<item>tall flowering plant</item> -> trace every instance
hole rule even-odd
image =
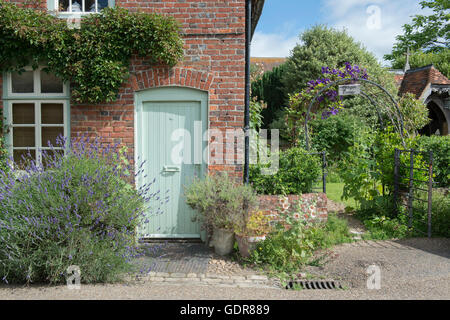
[[[304,123],[307,115],[307,110],[311,102],[318,93],[331,83],[341,79],[348,79],[349,83],[359,78],[368,79],[367,71],[357,65],[352,66],[348,61],[343,69],[331,69],[328,67],[322,67],[322,78],[309,81],[306,88],[297,93],[289,95],[289,105],[286,112],[286,123],[290,133],[292,141],[297,144],[299,137],[299,128],[303,128]],[[337,114],[344,107],[342,99],[339,95],[334,85],[323,92],[317,99],[311,111],[310,118],[315,119],[318,113],[324,119]]]
[[[137,226],[145,221],[148,203],[161,203],[169,200],[157,192],[151,193],[153,182],[136,189],[129,183],[138,175],[142,174],[143,163],[134,168],[123,149],[116,146],[105,145],[99,140],[82,137],[71,141],[61,138],[57,142],[58,147],[65,149],[65,155],[55,149],[44,154],[42,165],[26,157],[25,166],[19,171],[20,166],[11,162],[9,171],[0,170],[0,280],[6,283],[24,283],[39,282],[62,283],[66,281],[68,267],[72,265],[79,266],[81,271],[81,281],[86,283],[114,281],[132,268],[131,260],[142,254],[136,245],[135,235]]]

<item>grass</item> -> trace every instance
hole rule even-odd
[[[343,203],[348,207],[356,208],[357,204],[355,200],[351,198],[346,200],[341,199],[341,198],[343,194],[344,183],[335,182],[333,183],[327,183],[326,188],[327,186],[327,197],[333,201]]]

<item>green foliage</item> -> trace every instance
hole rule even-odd
[[[354,142],[361,131],[366,127],[362,119],[353,115],[345,113],[332,116],[326,119],[319,119],[313,120],[309,123],[310,127],[311,144],[312,148],[318,151],[327,151],[327,159],[329,163],[334,163],[343,159],[347,153],[349,148],[353,146]]]
[[[374,163],[373,159],[370,158],[371,152],[371,147],[375,142],[375,132],[369,128],[364,129],[366,130],[361,130],[355,140],[353,145],[349,148],[346,156],[339,164],[339,174],[345,184],[343,191],[343,198],[348,199],[352,198],[359,202],[369,196],[369,194],[373,187],[373,182],[371,176]]]
[[[412,138],[407,138],[402,139],[398,133],[389,128],[387,130],[375,132],[371,131],[362,132],[353,146],[349,148],[348,156],[341,163],[339,169],[340,175],[343,179],[345,184],[343,197],[346,199],[353,198],[360,203],[371,200],[383,193],[389,194],[393,192],[394,182],[395,149],[416,149],[417,145],[416,139]],[[407,178],[409,178],[409,173],[410,159],[409,154],[403,153],[400,157],[400,162],[399,175],[401,184],[407,184]],[[418,181],[427,181],[427,172],[416,170],[414,173],[414,179]],[[423,154],[416,154],[414,166],[418,168],[425,168]]]
[[[258,79],[252,82],[252,95],[258,99],[266,102],[267,106],[262,112],[264,127],[267,128],[276,119],[276,115],[278,111],[282,110],[286,103],[286,98],[283,87],[282,78],[286,69],[286,64],[282,64],[271,71],[266,72]]]
[[[321,172],[321,163],[319,157],[315,155],[311,155],[305,150],[301,148],[293,148],[280,152],[279,161],[279,170],[274,175],[264,175],[260,172],[266,165],[250,165],[250,181],[254,189],[260,194],[269,194],[273,195],[284,194],[299,194],[311,192],[313,184],[318,178]]]
[[[24,173],[13,171],[1,174],[0,189],[0,276],[5,283],[29,283],[34,282],[65,283],[67,274],[67,268],[72,265],[79,265],[81,272],[81,282],[86,283],[107,282],[119,280],[124,273],[133,269],[130,260],[137,251],[135,244],[135,230],[141,221],[146,201],[142,193],[126,182],[129,177],[114,158],[115,154],[112,150],[101,152],[98,144],[92,147],[80,144],[73,145],[65,157],[57,153],[44,155],[46,170],[36,167],[32,160]]]
[[[362,220],[368,232],[363,239],[383,240],[416,236],[422,237],[427,234],[428,230],[427,224],[428,216],[427,194],[420,195],[416,194],[416,197],[426,201],[413,200],[413,210],[412,229],[408,229],[409,219],[409,214],[404,206],[398,207],[398,216],[394,215],[394,208],[392,196],[376,196],[373,200],[364,202],[361,207],[357,212],[357,216]],[[450,237],[450,195],[434,190],[432,201],[432,237]]]
[[[362,221],[368,232],[362,236],[364,240],[385,240],[397,238],[404,238],[411,235],[407,226],[408,222],[404,212],[401,212],[398,217],[394,216],[395,210],[392,195],[386,196],[377,195],[368,200],[362,200],[360,208],[356,212],[358,218]]]
[[[262,101],[257,101],[255,98],[250,101],[250,128],[258,131],[261,127],[263,123],[263,121],[262,112],[265,105]]]
[[[450,238],[450,195],[434,190],[433,194],[432,205],[432,237],[445,237]],[[413,206],[418,209],[415,212],[415,217],[416,221],[414,227],[422,232],[422,235],[427,232],[427,228],[426,224],[417,221],[427,221],[427,204],[422,201],[414,201]]]
[[[320,78],[322,67],[327,66],[331,69],[339,68],[343,68],[346,62],[358,65],[362,68],[366,69],[371,79],[388,89],[394,96],[397,92],[393,75],[381,67],[374,55],[370,53],[365,49],[344,31],[340,31],[324,26],[319,25],[311,28],[300,35],[301,43],[294,48],[291,55],[288,59],[286,69],[284,73],[283,82],[287,94],[294,94],[306,87],[309,80]]]
[[[278,225],[273,233],[272,233],[263,241],[257,244],[256,250],[252,252],[251,260],[254,264],[267,267],[273,271],[284,272],[288,273],[297,271],[308,264],[313,263],[314,257],[314,253],[319,249],[329,248],[334,245],[346,242],[351,242],[351,238],[346,221],[330,215],[328,222],[324,223],[320,222],[307,222],[304,220],[295,218],[293,214],[287,214],[283,216],[283,222]]]
[[[326,223],[324,228],[320,228],[317,233],[317,240],[320,248],[329,248],[335,245],[344,243],[348,243],[353,241],[352,235],[350,233],[347,221],[338,217],[334,214],[329,214],[328,219]]]
[[[418,148],[425,151],[433,151],[433,165],[434,181],[437,182],[440,187],[450,187],[450,136],[433,136],[429,137],[425,136],[418,137]]]
[[[450,2],[447,0],[431,0],[420,2],[422,9],[431,9],[433,12],[429,15],[416,15],[411,24],[404,24],[403,29],[404,33],[396,38],[397,41],[391,54],[385,56],[385,60],[398,61],[399,58],[406,53],[408,48],[414,51],[419,50],[426,52],[439,52],[444,50],[448,50],[449,46],[450,32],[450,25],[448,22],[450,19]]]
[[[234,225],[244,217],[257,206],[257,198],[256,194],[250,186],[236,183],[227,174],[218,174],[211,176],[207,176],[203,179],[197,178],[194,181],[185,191],[186,199],[188,205],[198,212],[198,219],[202,221],[205,226],[210,226],[221,229],[233,230]]]
[[[432,64],[444,75],[448,78],[450,78],[450,48],[445,48],[438,52],[424,52],[419,50],[411,53],[410,60],[410,64],[411,68],[417,68],[425,66]],[[406,63],[406,55],[401,55],[393,56],[392,64],[392,68],[397,69],[403,69]]]
[[[412,136],[417,135],[417,132],[428,124],[432,121],[428,118],[429,112],[428,108],[423,102],[416,98],[414,94],[410,93],[407,93],[401,97],[398,104],[403,116],[403,122],[404,126],[405,134],[407,133]]]
[[[90,14],[82,19],[80,29],[70,29],[64,19],[60,19],[46,12],[20,8],[13,4],[0,0],[0,71],[21,71],[23,67],[30,64],[35,67],[41,63],[46,64],[48,70],[64,80],[73,84],[72,97],[76,102],[97,103],[115,100],[119,89],[129,75],[128,68],[132,54],[147,58],[153,63],[174,65],[181,59],[183,52],[183,43],[179,34],[179,27],[175,19],[155,14],[133,13],[121,8],[106,8],[97,14]]]
[[[373,217],[364,221],[363,222],[369,233],[362,236],[364,240],[379,240],[400,239],[405,238],[410,235],[409,230],[405,222],[395,218],[391,218],[384,216],[373,216]]]

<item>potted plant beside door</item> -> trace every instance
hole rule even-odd
[[[226,174],[222,173],[207,176],[202,179],[196,178],[192,184],[187,188],[185,194],[188,205],[198,212],[197,219],[201,221],[204,227],[208,230],[213,229],[212,239],[210,244],[215,247],[215,252],[220,255],[227,255],[231,253],[233,249],[235,240],[234,233],[234,224],[236,219],[241,216],[245,208],[252,208],[256,206],[257,200],[256,194],[251,187],[235,181]]]
[[[261,211],[257,211],[243,216],[235,226],[236,239],[238,243],[240,255],[245,258],[249,257],[251,253],[256,247],[257,243],[266,239],[266,235],[271,232],[270,218]]]

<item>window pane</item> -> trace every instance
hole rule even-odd
[[[62,124],[64,123],[63,116],[63,104],[57,103],[59,104],[53,103],[44,103],[42,104],[41,105],[41,123],[44,124]]]
[[[56,142],[56,138],[59,136],[63,136],[64,134],[64,128],[62,127],[43,127],[42,130],[42,147],[48,147],[49,145],[49,141],[52,146],[57,146]]]
[[[14,127],[13,130],[13,147],[35,147],[35,128],[33,127],[28,127],[22,128],[18,127]]]
[[[98,0],[98,11],[99,11],[107,7],[108,7],[108,0]]]
[[[61,79],[57,78],[54,74],[45,72],[46,71],[40,71],[41,87],[41,93],[63,93],[63,83]]]
[[[85,11],[88,12],[96,12],[95,1],[96,0],[85,0]]]
[[[11,74],[12,88],[12,92],[15,93],[32,93],[34,92],[34,88],[33,71],[27,71],[20,74],[16,72]]]
[[[35,107],[33,103],[15,103],[12,105],[13,123],[14,124],[34,124],[35,122]]]
[[[59,6],[58,11],[63,11],[67,12],[69,9],[69,0],[59,0]]]
[[[19,167],[23,169],[24,168],[26,163],[30,161],[28,160],[36,160],[36,154],[35,150],[14,150],[13,153],[13,157],[14,161]],[[23,156],[25,159],[25,160],[21,157]]]
[[[81,12],[82,10],[82,0],[72,0],[72,12]]]

